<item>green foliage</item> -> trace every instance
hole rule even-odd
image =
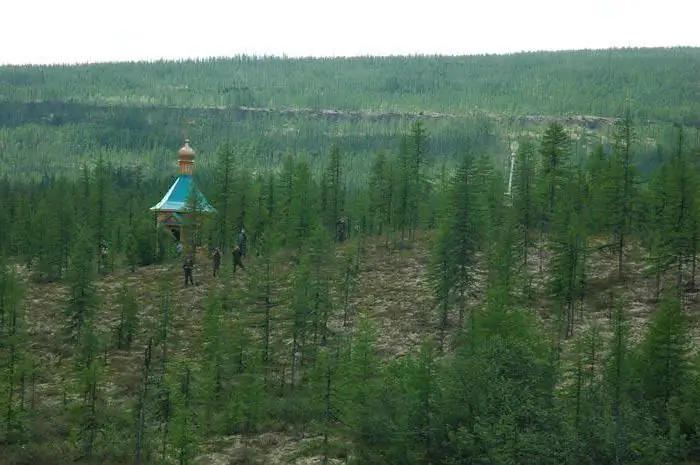
[[[119,294],[120,318],[117,328],[116,339],[116,347],[119,349],[129,349],[131,346],[137,333],[139,320],[138,313],[139,306],[135,294],[125,286]]]
[[[649,330],[643,343],[640,347],[639,362],[639,374],[641,393],[659,417],[664,417],[672,398],[680,395],[680,390],[686,383],[689,370],[689,338],[686,324],[680,303],[676,300],[667,298],[660,303],[658,310],[652,317]]]
[[[0,424],[0,440],[7,444],[19,444],[25,441],[28,436],[28,410],[24,398],[25,383],[31,369],[31,356],[27,351],[29,341],[26,323],[22,306],[22,300],[24,291],[19,278],[10,268],[5,260],[0,255],[0,393],[0,411],[4,416]]]
[[[216,243],[220,245],[224,251],[229,249],[229,245],[233,241],[232,232],[234,229],[235,214],[234,207],[234,184],[236,180],[235,159],[235,155],[232,148],[229,144],[225,144],[218,150],[217,173],[216,183],[218,192],[214,198],[213,203],[219,213],[216,218]]]
[[[394,148],[373,154],[372,169],[359,168],[358,154],[341,145],[313,154],[290,150],[283,159],[270,154],[268,171],[255,172],[240,147],[221,146],[217,176],[203,169],[198,185],[211,188],[217,212],[199,231],[202,245],[229,245],[239,226],[245,225],[251,244],[242,272],[201,281],[203,286],[177,290],[165,252],[175,244],[164,229],[156,227],[148,209],[172,182],[114,165],[107,156],[94,168],[86,164],[74,179],[51,176],[36,182],[1,180],[0,191],[10,207],[2,211],[0,283],[0,442],[27,463],[55,445],[55,459],[91,463],[199,463],[202,455],[235,435],[246,452],[283,433],[309,439],[297,452],[365,464],[543,463],[547,464],[670,463],[696,460],[700,446],[697,360],[692,360],[688,292],[695,288],[698,168],[686,139],[648,176],[632,169],[644,137],[634,137],[628,116],[616,128],[612,147],[598,146],[586,161],[578,158],[565,127],[551,123],[541,141],[523,140],[517,153],[511,197],[500,165],[473,141],[459,161],[435,159],[431,144],[441,142],[428,123],[403,128]],[[397,254],[414,260],[414,270],[394,269],[397,281],[382,291],[408,299],[400,283],[406,277],[424,285],[419,273],[425,264],[438,313],[418,298],[404,319],[392,320],[402,332],[412,318],[438,318],[438,335],[429,324],[419,331],[420,345],[410,336],[395,359],[383,357],[393,330],[360,315],[374,312],[373,303],[361,298],[365,285],[380,286],[370,264],[391,268]],[[49,331],[40,332],[45,312],[20,299],[26,265],[41,278],[65,282],[68,295],[65,311],[72,352]],[[647,330],[634,330],[627,292],[642,300],[647,289],[622,288],[616,279],[623,262],[630,278],[641,255],[648,255],[662,300]],[[98,282],[96,246],[102,237],[110,241],[115,274]],[[348,219],[348,239],[334,244],[335,221],[343,215]],[[617,271],[593,264],[607,249],[617,253]],[[51,364],[56,376],[33,361],[52,361],[47,346],[69,356]],[[434,241],[431,257],[423,257],[415,239]],[[539,264],[528,256],[539,236]],[[364,185],[352,179],[361,170],[370,181]],[[402,233],[401,248],[385,247]],[[128,265],[132,272],[121,276],[120,265]],[[56,417],[51,430],[42,420]],[[162,260],[163,266],[136,269]]]
[[[184,366],[181,373],[177,373],[178,376],[172,380],[173,384],[171,391],[173,394],[171,398],[173,412],[172,413],[171,439],[174,450],[174,455],[179,465],[190,465],[193,461],[197,447],[197,443],[196,432],[198,427],[196,414],[193,408],[193,383],[192,372],[188,366]]]
[[[125,105],[150,105],[186,107],[247,106],[334,108],[381,108],[391,111],[414,111],[416,107],[429,111],[462,113],[478,107],[498,112],[533,113],[563,113],[616,115],[623,102],[607,99],[608,95],[635,95],[642,105],[637,116],[643,120],[698,115],[689,98],[694,92],[688,79],[694,76],[699,49],[682,47],[669,49],[622,49],[524,53],[503,56],[499,55],[453,57],[432,56],[398,57],[316,58],[239,57],[147,63],[112,63],[71,66],[0,66],[0,78],[5,84],[4,97],[9,101],[53,102],[57,100]],[[149,121],[133,109],[111,124],[139,137]],[[54,115],[53,124],[60,124],[59,117],[70,122],[70,116]],[[665,89],[664,95],[658,95],[657,88]],[[343,74],[343,81],[337,81],[338,73]]]
[[[546,221],[550,221],[559,199],[569,180],[570,158],[570,140],[561,124],[553,123],[548,127],[543,136],[540,150],[541,162],[540,207]]]
[[[98,301],[94,281],[96,277],[95,260],[96,251],[89,235],[82,229],[77,232],[71,255],[68,278],[70,289],[70,293],[65,312],[67,318],[66,331],[69,338],[74,341],[82,340],[84,327],[91,323]]]
[[[444,214],[436,245],[436,259],[432,273],[432,277],[438,303],[441,307],[440,327],[445,330],[449,323],[449,312],[452,302],[456,301],[459,311],[459,325],[463,323],[468,299],[473,296],[476,273],[476,253],[481,249],[485,234],[484,193],[479,191],[479,183],[476,179],[478,173],[475,166],[475,161],[472,153],[467,153],[456,172],[449,193],[448,205]]]

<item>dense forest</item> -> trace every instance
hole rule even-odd
[[[550,122],[562,122],[575,142],[572,149],[576,158],[585,158],[600,141],[609,150],[613,122],[628,108],[635,120],[639,138],[638,166],[646,173],[659,164],[659,154],[673,148],[673,123],[699,128],[700,88],[696,83],[700,70],[700,51],[696,48],[674,48],[532,53],[498,56],[441,57],[437,56],[292,59],[269,57],[242,57],[174,62],[93,64],[78,66],[0,66],[0,174],[33,179],[56,173],[73,176],[85,162],[93,166],[98,158],[115,165],[141,164],[143,169],[167,176],[171,160],[166,155],[187,135],[199,146],[201,168],[214,164],[216,148],[226,140],[232,143],[242,164],[260,170],[274,170],[287,154],[310,156],[314,173],[321,172],[331,147],[339,147],[352,162],[347,175],[351,181],[364,182],[376,152],[396,153],[401,135],[418,119],[432,135],[425,156],[453,169],[465,144],[496,159],[508,157],[510,142],[525,136],[538,136]]]
[[[584,464],[700,463],[700,364],[697,357],[697,248],[700,243],[700,170],[696,138],[681,126],[675,127],[675,143],[648,175],[637,170],[636,159],[642,145],[631,113],[624,113],[612,128],[609,147],[598,144],[583,162],[574,157],[574,142],[561,123],[550,123],[535,141],[525,139],[518,147],[510,194],[507,186],[509,173],[466,141],[452,170],[431,168],[427,152],[432,134],[418,121],[400,135],[395,152],[378,152],[371,160],[366,184],[348,182],[349,161],[342,149],[331,146],[317,175],[310,157],[287,154],[276,171],[257,172],[240,162],[233,144],[221,143],[211,170],[197,175],[204,192],[218,210],[215,215],[195,214],[196,286],[184,286],[173,237],[155,226],[148,210],[167,190],[169,180],[147,175],[137,167],[114,166],[100,157],[73,176],[47,175],[35,183],[6,178],[1,182],[0,277],[0,462],[16,464],[101,463],[105,464],[322,463],[390,464],[519,463]],[[251,239],[244,270],[232,271],[229,252],[242,225]],[[224,248],[224,271],[212,277],[208,247]],[[346,217],[348,227],[338,230],[338,218]]]
[[[172,62],[0,67],[0,464],[359,464],[700,464],[700,292],[697,263],[700,232],[700,48],[672,48],[526,53],[502,56],[293,59],[248,56]],[[175,239],[148,211],[169,189],[176,175],[176,150],[188,136],[197,152],[194,179],[217,212],[205,215],[193,200],[184,254],[194,254],[194,285],[183,284],[183,263]],[[243,268],[234,269],[232,249],[243,226],[249,237]],[[212,250],[223,250],[223,269],[213,275]]]
[[[587,51],[543,52],[500,55],[453,57],[436,56],[299,59],[242,56],[230,59],[189,60],[178,62],[92,64],[81,66],[8,66],[0,68],[0,100],[25,102],[50,101],[191,107],[238,106],[279,108],[294,107],[361,109],[401,112],[419,111],[462,114],[479,109],[501,114],[558,114],[618,116],[624,107],[624,98],[631,97],[637,102],[636,115],[640,120],[699,121],[697,76],[700,65],[700,48],[672,48],[668,49],[618,49]]]

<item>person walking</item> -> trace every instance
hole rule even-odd
[[[185,280],[184,284],[187,286],[189,281],[194,286],[193,277],[194,260],[191,254],[188,254],[185,259],[183,265],[184,276]]]
[[[221,261],[221,254],[220,249],[221,248],[217,247],[214,249],[213,256],[213,276],[218,276],[218,273]]]
[[[241,257],[245,257],[246,253],[246,250],[247,236],[244,228],[241,228],[238,237],[237,245],[240,249]]]
[[[233,272],[235,273],[237,266],[240,266],[241,269],[245,269],[245,266],[243,264],[242,259],[242,255],[241,250],[239,246],[235,246],[233,250]]]
[[[341,243],[345,241],[346,235],[346,220],[343,216],[336,221],[336,242],[337,242]]]

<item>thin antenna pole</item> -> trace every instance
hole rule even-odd
[[[514,167],[515,159],[515,151],[511,151],[510,168],[509,172],[508,191],[508,196],[511,197],[512,189],[512,184]]]
[[[507,195],[507,200],[509,203],[509,205],[512,205],[512,186],[513,176],[515,161],[516,153],[519,146],[518,141],[513,141],[510,145],[511,152],[508,184]]]

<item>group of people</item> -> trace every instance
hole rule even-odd
[[[237,243],[232,247],[233,269],[234,274],[238,266],[239,268],[246,269],[242,261],[246,254],[247,240],[247,236],[244,228],[241,228],[237,239]],[[194,261],[194,257],[192,252],[185,257],[183,264],[183,268],[186,287],[189,283],[194,285],[193,277]],[[215,247],[212,252],[213,277],[219,276],[219,272],[222,256],[220,247]],[[181,253],[181,244],[178,244],[178,253]]]
[[[232,249],[233,272],[235,273],[237,268],[245,269],[242,259],[246,257],[247,241],[247,235],[244,227],[240,229],[236,243]],[[189,253],[185,258],[183,264],[183,268],[185,280],[185,287],[189,283],[194,285],[193,277],[194,261],[193,253]],[[341,217],[336,221],[335,240],[342,243],[347,239],[348,225],[348,221],[346,217]],[[212,251],[213,276],[219,276],[219,271],[221,263],[222,255],[220,247],[215,247]],[[178,242],[178,255],[182,254],[182,244]]]

